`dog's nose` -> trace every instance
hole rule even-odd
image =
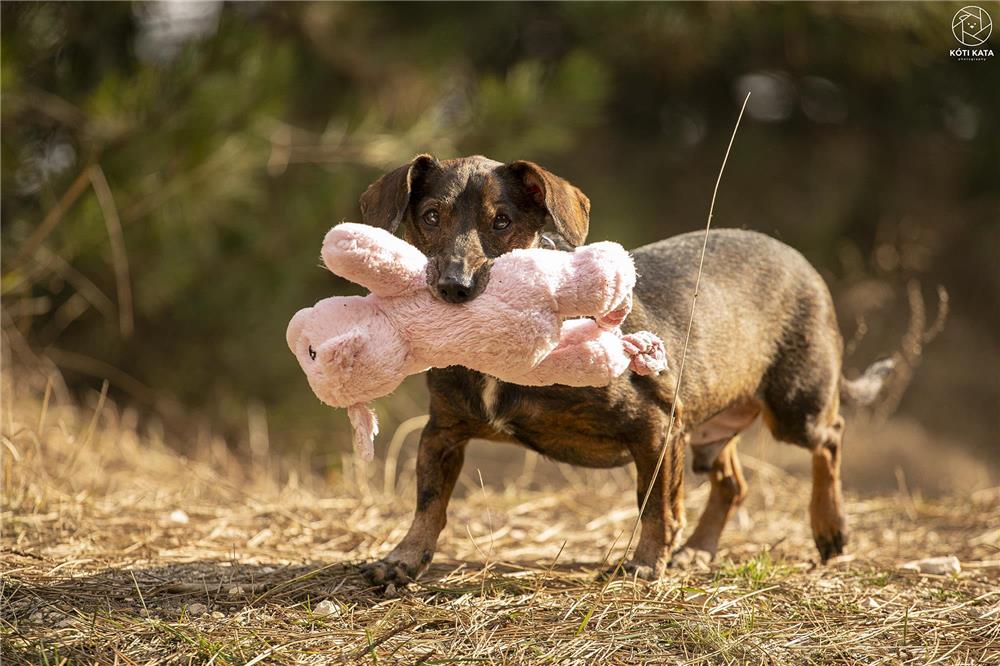
[[[474,286],[473,280],[471,276],[466,276],[444,275],[438,280],[437,285],[438,293],[444,301],[457,304],[466,302],[472,298]]]

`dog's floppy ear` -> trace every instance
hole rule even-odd
[[[385,174],[369,186],[359,199],[363,223],[382,228],[395,233],[403,219],[416,183],[426,172],[439,164],[435,158],[428,154],[422,154],[415,157],[409,162]]]
[[[577,187],[530,161],[515,161],[508,166],[519,177],[537,204],[545,208],[554,225],[556,232],[572,246],[579,246],[585,242],[589,227],[590,201]]]

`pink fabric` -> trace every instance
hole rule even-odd
[[[361,402],[347,407],[348,416],[353,428],[353,444],[356,455],[367,461],[373,460],[374,455],[373,441],[379,430],[376,414],[371,408]]]
[[[461,365],[511,383],[533,385],[603,386],[630,368],[640,374],[656,374],[667,367],[663,344],[654,334],[644,331],[622,336],[619,326],[630,310],[635,271],[631,257],[618,243],[599,242],[567,252],[544,249],[516,250],[495,259],[487,286],[479,296],[466,304],[447,304],[434,298],[425,284],[427,258],[413,246],[380,228],[344,222],[330,230],[323,243],[322,258],[329,270],[371,290],[368,296],[331,297],[293,315],[285,336],[317,397],[330,406],[347,407],[355,434],[355,449],[362,458],[371,460],[377,421],[366,403],[392,392],[406,376],[434,367]]]

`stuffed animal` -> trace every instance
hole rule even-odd
[[[573,252],[544,249],[519,249],[496,258],[486,287],[475,300],[451,305],[433,298],[426,283],[427,258],[418,249],[381,228],[344,222],[327,232],[321,255],[328,270],[369,289],[370,295],[327,298],[294,314],[285,336],[317,396],[329,406],[346,407],[353,427],[355,451],[365,460],[371,460],[378,421],[366,403],[393,392],[406,376],[435,367],[461,365],[513,384],[534,385],[604,386],[629,368],[640,374],[656,374],[667,367],[662,340],[646,331],[623,335],[618,327],[629,313],[636,276],[631,256],[617,243],[601,242],[576,248]]]

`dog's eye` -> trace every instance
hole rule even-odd
[[[422,218],[425,224],[432,227],[437,227],[439,223],[439,213],[435,210],[429,210],[424,213]]]
[[[503,230],[510,226],[511,222],[510,217],[503,213],[498,213],[494,219],[493,224],[493,228],[496,230]]]
[[[311,360],[315,360],[316,358],[316,353],[314,349],[310,345],[308,348],[308,352]]]

